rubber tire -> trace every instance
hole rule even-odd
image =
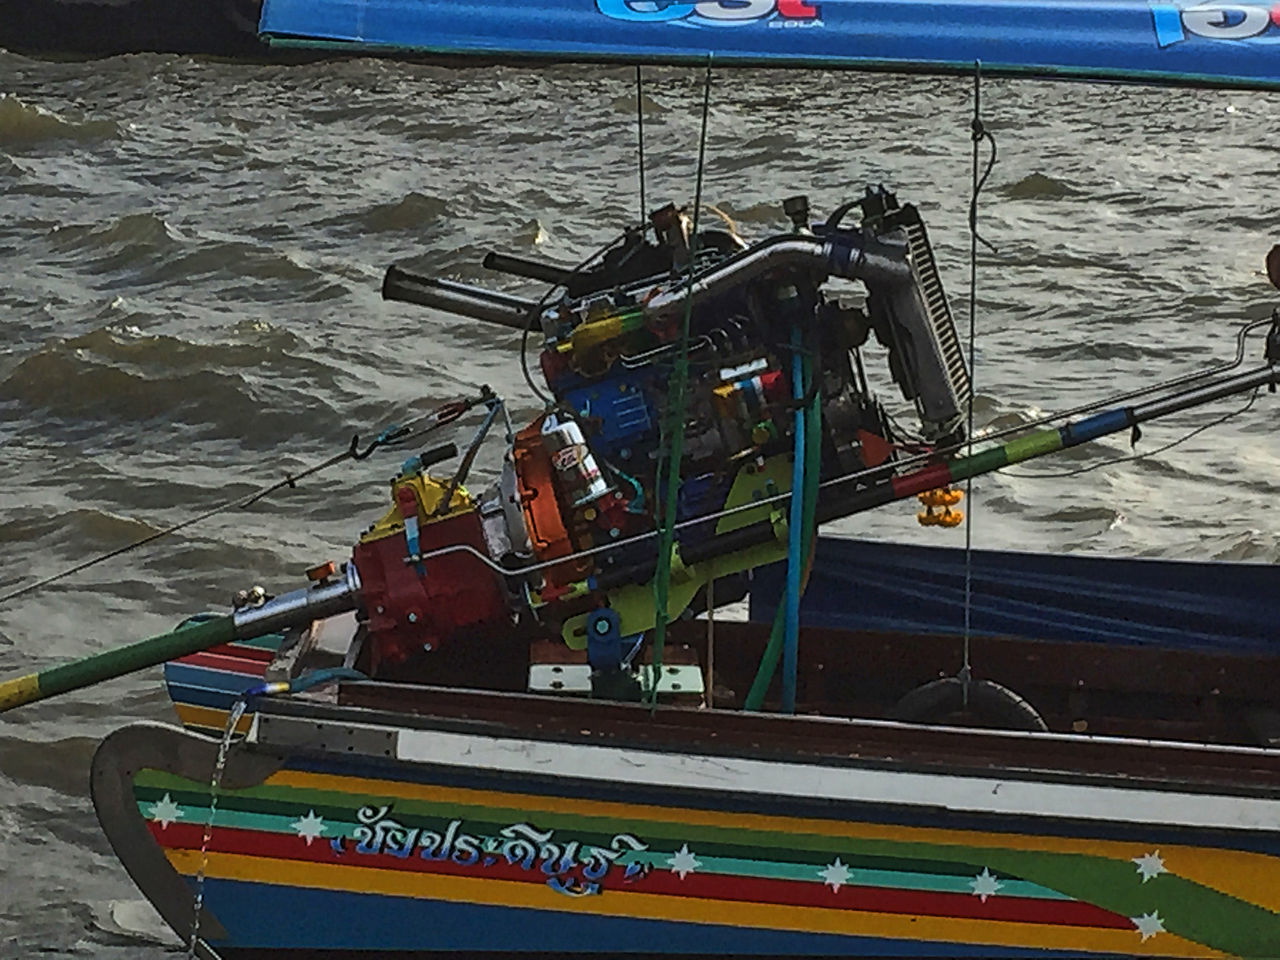
[[[990,680],[970,680],[967,711],[965,705],[964,683],[959,677],[948,677],[931,682],[909,692],[899,700],[891,714],[892,719],[912,723],[940,723],[953,714],[968,713],[993,727],[1034,732],[1048,732],[1048,727],[1040,713],[1023,697],[1009,688]]]

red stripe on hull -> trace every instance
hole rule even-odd
[[[213,654],[251,661],[261,661],[268,664],[275,656],[275,650],[236,643],[231,643],[210,648],[207,652]]]
[[[616,867],[608,878],[608,888],[684,897],[897,914],[1117,929],[1132,929],[1129,919],[1086,902],[992,895],[984,902],[976,895],[842,884],[838,892],[821,883],[791,880],[691,873],[682,881],[674,872],[656,868],[645,877],[624,883]],[[355,844],[348,840],[345,855],[334,854],[328,838],[319,838],[308,846],[301,837],[229,827],[216,827],[210,841],[209,851],[286,860],[333,863],[445,875],[484,877],[495,880],[544,883],[550,878],[538,868],[526,870],[499,857],[489,866],[429,860],[414,855],[403,858],[388,854],[367,855],[355,853]],[[199,850],[203,839],[203,825],[174,823],[163,830],[154,822],[148,824],[158,843],[167,848]]]
[[[218,654],[210,651],[191,654],[173,662],[186,666],[204,668],[256,677],[263,677],[270,661],[259,661]]]

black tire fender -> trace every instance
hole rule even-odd
[[[989,724],[1001,728],[1046,733],[1049,728],[1040,714],[1028,700],[1009,688],[990,680],[970,680],[968,684],[968,701],[965,705],[965,683],[960,677],[947,677],[925,684],[910,691],[899,700],[891,714],[892,719],[904,722],[919,723],[941,722],[950,715],[966,712]]]

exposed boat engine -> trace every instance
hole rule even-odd
[[[392,484],[393,509],[367,532],[354,551],[368,617],[370,665],[375,673],[402,669],[466,637],[511,633],[515,623],[534,633],[560,634],[572,648],[590,648],[593,662],[620,662],[629,643],[655,623],[653,587],[663,470],[671,433],[684,421],[668,616],[683,612],[709,579],[734,575],[785,555],[786,518],[777,501],[791,489],[796,408],[819,398],[821,409],[820,475],[829,479],[892,463],[901,448],[890,419],[867,383],[861,356],[871,337],[886,349],[891,376],[918,413],[921,439],[938,447],[959,444],[971,384],[920,214],[881,188],[812,225],[805,197],[786,201],[795,231],[748,245],[731,232],[711,229],[694,238],[690,216],[670,205],[653,213],[649,230],[631,230],[595,262],[574,270],[492,253],[485,265],[556,284],[561,295],[540,303],[390,268],[383,295],[542,334],[540,369],[549,394],[546,412],[513,435],[500,480],[474,500],[459,484],[466,467],[450,480],[430,477],[420,459],[411,460]],[[827,295],[823,286],[834,276],[863,282],[866,303],[847,303]],[[686,342],[688,392],[681,410],[669,395],[669,383]],[[795,387],[800,355],[812,372],[808,397]],[[854,209],[861,214],[856,226],[844,222]]]

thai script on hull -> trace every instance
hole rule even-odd
[[[403,824],[391,818],[392,804],[381,806],[363,806],[357,813],[358,824],[349,837],[333,837],[330,847],[337,856],[346,856],[353,841],[356,855],[388,855],[404,859],[415,856],[427,861],[448,862],[465,867],[491,867],[500,863],[542,873],[548,886],[558,892],[576,896],[599,894],[605,879],[617,866],[621,872],[621,879],[627,883],[647,875],[650,864],[633,858],[649,846],[628,833],[614,835],[607,847],[575,840],[559,841],[554,830],[541,830],[527,823],[510,824],[493,834],[465,833],[462,819],[453,819],[441,830]]]

